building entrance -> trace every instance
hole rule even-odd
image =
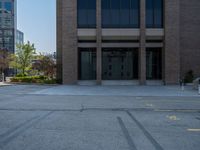
[[[129,80],[138,79],[138,49],[128,48],[104,48],[102,52],[102,79],[105,80]]]
[[[150,80],[161,80],[162,78],[162,49],[160,48],[148,48],[146,52],[146,63],[147,75],[147,79]]]
[[[96,80],[96,49],[94,48],[79,48],[79,71],[78,69],[79,75],[79,80]]]

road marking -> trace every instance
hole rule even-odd
[[[25,122],[21,124],[23,126],[19,127],[21,126],[19,125],[7,132],[7,136],[6,133],[1,135],[3,136],[1,137],[0,135],[0,149],[4,147],[10,142],[17,137],[23,133],[34,125],[40,121],[53,113],[54,112],[50,112],[46,113],[46,114],[42,116],[38,116],[28,120],[28,121]]]
[[[146,104],[147,107],[153,107],[155,105],[151,104]]]
[[[144,127],[129,111],[126,111],[126,112],[130,118],[134,121],[143,132],[144,134],[149,140],[153,145],[154,146],[156,150],[164,150],[162,147],[152,136]]]
[[[194,132],[200,132],[200,129],[187,129],[187,131]]]
[[[128,144],[130,148],[130,150],[137,150],[137,149],[128,131],[124,123],[120,117],[117,117],[117,119],[121,128],[122,131],[125,137],[125,139],[126,139]]]
[[[181,119],[176,117],[178,116],[172,115],[171,116],[167,116],[167,117],[169,120],[178,121]]]
[[[192,110],[188,109],[154,109],[155,112],[200,112],[200,110],[198,109],[192,109],[194,110],[190,109]]]

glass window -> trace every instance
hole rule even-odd
[[[96,50],[93,48],[80,48],[79,51],[79,80],[96,80]]]
[[[139,9],[140,5],[138,0],[131,0],[131,4],[130,15],[130,23],[131,27],[133,27],[138,28],[139,26],[139,16],[140,16],[139,12],[140,14]]]
[[[162,0],[154,0],[155,2],[154,6],[155,4],[154,11],[154,23],[156,27],[160,27],[160,29],[163,25],[162,26],[163,22],[163,16],[162,18],[163,14],[163,5]]]
[[[129,80],[138,79],[138,49],[126,48],[103,48],[102,57],[102,79],[105,80]]]
[[[161,80],[162,78],[162,50],[159,48],[147,48],[146,53],[146,63],[147,73],[146,71],[147,79],[150,80]]]
[[[105,28],[138,28],[139,26],[139,0],[102,0],[102,27]]]
[[[121,5],[121,13],[120,17],[121,23],[120,21],[121,26],[128,27],[128,26],[130,23],[130,16],[126,14],[130,14],[131,9],[130,11],[129,7],[130,9],[130,0],[124,0],[124,1]]]
[[[110,1],[108,0],[102,0],[102,21],[104,27],[105,25],[107,28],[110,24]]]
[[[12,10],[12,3],[10,2],[5,2],[4,5],[5,10],[11,12]]]
[[[81,28],[95,28],[96,26],[96,0],[78,0],[78,27]]]
[[[146,0],[146,24],[147,28],[162,28],[163,26],[163,0]]]
[[[111,0],[111,7],[110,11],[111,19],[110,17],[111,21],[111,26],[114,27],[118,27],[120,23],[120,0]]]

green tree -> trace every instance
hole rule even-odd
[[[34,57],[35,51],[34,44],[32,44],[29,42],[25,43],[27,44],[22,45],[18,45],[16,46],[17,48],[16,53],[12,56],[12,60],[10,64],[10,66],[18,70],[23,75],[25,75],[27,71],[29,71],[31,69],[32,61]]]
[[[39,54],[41,55],[38,55],[36,60],[38,60],[34,62],[36,63],[33,63],[32,69],[34,70],[38,70],[38,72],[39,72],[43,75],[49,78],[53,79],[55,77],[56,69],[56,65],[55,60],[53,56],[49,54],[45,55]]]

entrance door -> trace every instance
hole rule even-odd
[[[146,63],[147,75],[147,79],[150,80],[161,80],[162,78],[162,52],[161,48],[148,48],[146,51]]]
[[[79,48],[79,80],[96,80],[96,49],[90,48]]]
[[[110,48],[108,49],[103,49],[102,62],[102,76],[103,80],[132,80],[138,78],[138,52],[136,49],[120,48],[122,49]]]

